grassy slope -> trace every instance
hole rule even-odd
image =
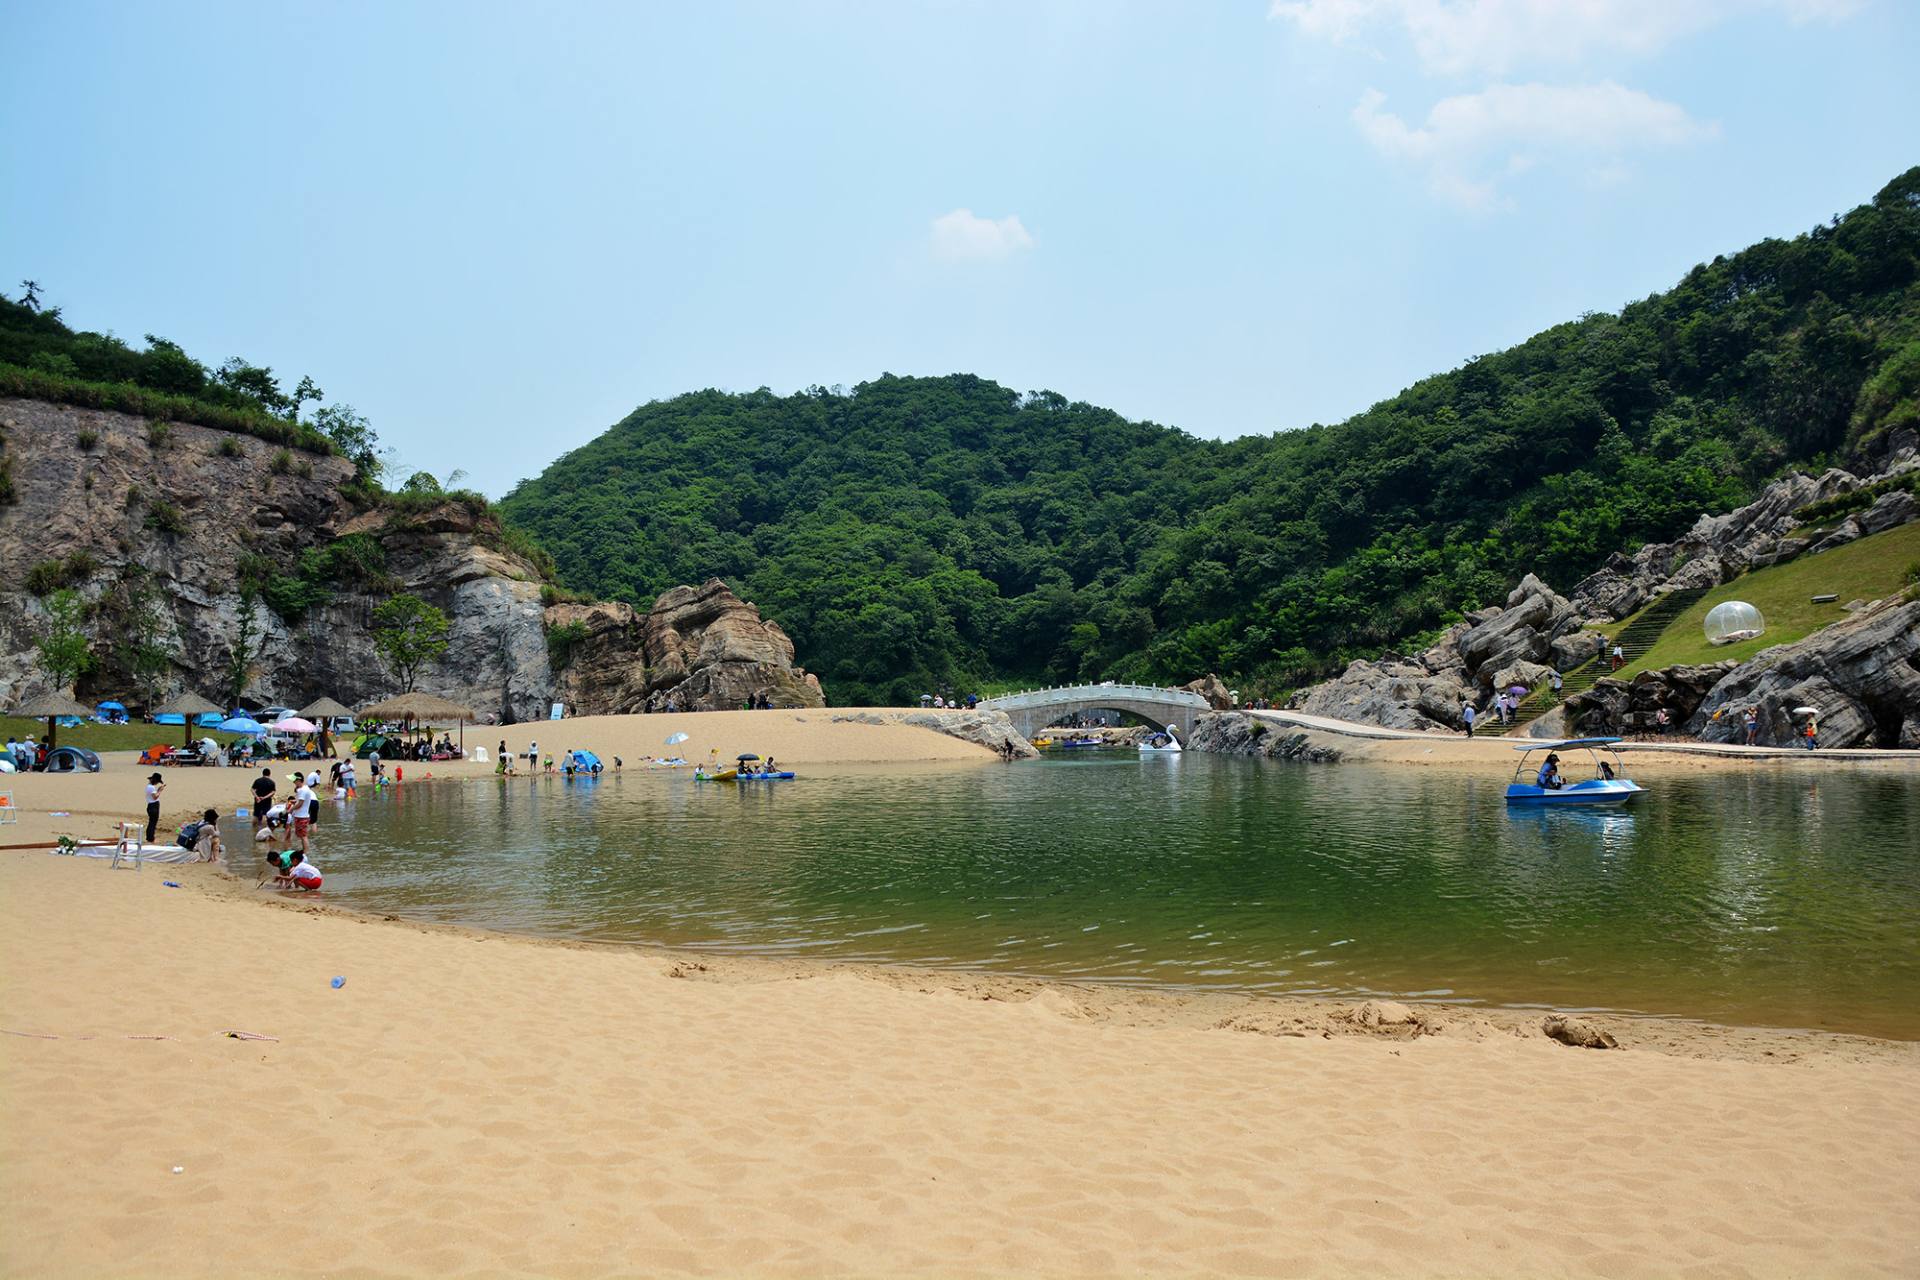
[[[162,743],[177,745],[182,741],[183,727],[179,725],[132,724],[111,726],[88,723],[73,728],[62,727],[56,733],[57,744],[83,747],[99,752],[126,750],[139,751],[151,745]],[[0,716],[0,745],[6,735],[38,741],[47,731],[46,720],[31,720],[14,716]],[[210,736],[224,745],[241,736],[214,730],[196,729],[191,736],[196,740]]]
[[[1743,661],[1766,648],[1797,640],[1847,616],[1842,606],[1855,599],[1872,600],[1894,594],[1906,584],[1907,571],[1920,561],[1920,524],[1919,520],[1826,552],[1753,572],[1715,588],[1678,616],[1644,655],[1621,673],[1625,677],[1642,670],[1731,659]],[[1724,646],[1708,645],[1703,630],[1706,614],[1713,606],[1728,600],[1744,600],[1758,607],[1766,620],[1765,632],[1752,640]],[[1835,603],[1814,605],[1811,596],[1831,593],[1837,596]],[[1626,620],[1608,631],[1625,626]]]

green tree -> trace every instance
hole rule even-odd
[[[405,692],[413,692],[420,671],[443,656],[449,646],[449,621],[441,610],[415,595],[401,594],[388,599],[375,610],[372,621],[374,647],[403,683]]]
[[[215,374],[216,381],[224,388],[268,413],[281,417],[287,417],[294,402],[281,388],[269,367],[251,365],[238,356],[231,358],[219,367]]]
[[[355,465],[361,478],[368,483],[377,483],[384,469],[379,454],[379,440],[368,419],[356,412],[351,405],[337,403],[322,407],[314,414],[313,425],[328,437],[343,456]]]
[[[46,633],[37,644],[38,664],[57,690],[66,690],[95,665],[86,626],[86,604],[73,588],[64,588],[53,593],[46,601],[48,624]]]
[[[289,397],[289,411],[287,416],[297,419],[301,406],[309,402],[318,403],[324,399],[324,393],[311,376],[303,376],[299,383]]]
[[[222,667],[224,707],[231,708],[237,705],[249,682],[257,659],[263,651],[267,636],[259,614],[259,597],[251,587],[243,587],[240,599],[239,624]]]
[[[138,686],[144,705],[150,709],[157,701],[161,678],[171,669],[178,641],[173,619],[164,606],[161,592],[153,576],[143,573],[128,584],[125,593],[124,611],[117,640],[121,662]]]

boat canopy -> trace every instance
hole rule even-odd
[[[1540,750],[1554,750],[1574,748],[1588,748],[1613,745],[1625,741],[1618,737],[1595,737],[1560,741],[1545,741],[1528,744],[1516,744],[1513,749],[1522,753]]]

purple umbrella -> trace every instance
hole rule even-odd
[[[1518,696],[1526,694],[1529,690],[1526,686],[1513,685],[1509,687],[1508,691],[1510,695]]]

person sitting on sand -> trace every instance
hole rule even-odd
[[[319,869],[300,852],[296,851],[290,855],[288,871],[292,886],[295,890],[309,892],[318,891],[321,887],[323,879]]]
[[[220,858],[223,853],[218,827],[219,812],[209,807],[204,811],[201,819],[187,823],[180,828],[176,840],[179,846],[202,856],[199,860],[211,862]]]
[[[1559,770],[1559,756],[1550,752],[1537,774],[1536,784],[1543,789],[1561,789],[1562,781]]]

